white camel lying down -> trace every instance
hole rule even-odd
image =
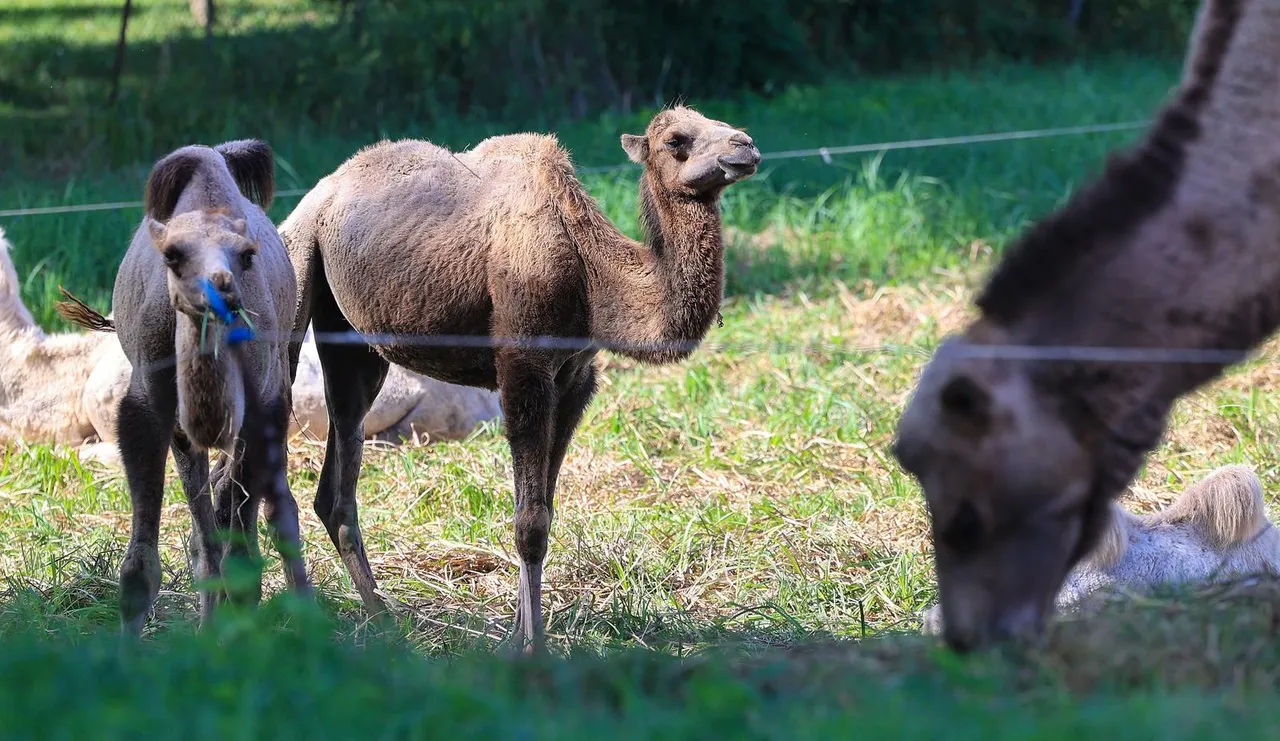
[[[1162,586],[1211,581],[1256,574],[1280,575],[1280,532],[1267,517],[1260,480],[1250,469],[1233,464],[1218,469],[1186,491],[1164,509],[1149,515],[1134,515],[1112,502],[1112,521],[1096,548],[1070,572],[1056,600],[1059,612],[1081,608],[1087,598],[1104,590],[1123,589],[1141,593]],[[938,604],[923,613],[923,633],[941,634],[942,620]]]
[[[76,445],[98,441],[102,444],[81,449],[87,456],[114,460],[116,408],[128,385],[131,368],[113,332],[45,334],[20,299],[18,277],[9,253],[11,246],[0,228],[0,445],[17,442]],[[383,441],[457,439],[467,436],[481,422],[502,417],[497,394],[493,392],[445,383],[392,365],[380,394],[365,419],[365,438]],[[324,440],[327,436],[328,420],[317,350],[309,328],[292,388],[293,398],[290,432]]]

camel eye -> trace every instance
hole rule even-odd
[[[980,546],[984,533],[984,527],[978,512],[970,502],[966,501],[961,504],[952,520],[939,535],[939,540],[960,554],[972,553]]]
[[[244,271],[251,269],[255,255],[255,252],[251,250],[247,250],[240,253],[239,258],[241,269]]]
[[[666,141],[666,145],[672,150],[679,149],[688,143],[687,137],[678,134],[672,136]]]
[[[176,269],[182,264],[184,257],[183,253],[176,247],[168,247],[162,252],[165,263],[168,267]]]

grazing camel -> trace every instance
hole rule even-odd
[[[159,590],[160,568],[157,546],[167,452],[171,448],[193,520],[192,556],[196,579],[218,578],[228,558],[257,552],[256,519],[260,500],[280,552],[288,585],[303,594],[311,591],[301,553],[297,508],[285,478],[285,437],[289,404],[288,343],[278,338],[292,326],[296,304],[296,280],[275,227],[265,213],[274,193],[274,158],[266,143],[244,139],[215,147],[187,146],[170,153],[155,164],[145,187],[145,215],[118,270],[113,297],[114,323],[81,305],[63,305],[64,314],[87,328],[114,329],[132,368],[128,391],[119,404],[117,435],[133,508],[132,534],[121,572],[121,631],[137,636]],[[234,311],[251,316],[262,335],[252,347],[225,347],[243,327],[227,327]],[[238,535],[216,562],[215,527]],[[200,587],[201,624],[209,619],[213,603],[207,589]],[[208,450],[222,450],[217,467],[209,474]],[[217,498],[216,512],[208,491],[211,482]]]
[[[1241,465],[1224,466],[1193,486],[1165,508],[1150,515],[1132,515],[1113,501],[1109,507],[1109,520],[1096,546],[1071,570],[1054,603],[1059,612],[1083,608],[1090,597],[1116,587],[1144,593],[1160,586],[1207,582],[1258,574],[1280,575],[1280,532],[1266,515],[1261,482],[1251,470]],[[936,604],[924,616],[923,632],[934,635],[942,632],[941,612]]]
[[[1138,146],[1112,161],[1098,181],[1076,193],[1064,207],[1039,221],[1008,250],[976,301],[980,316],[958,336],[946,338],[923,372],[898,424],[894,456],[921,483],[930,513],[946,642],[959,651],[1041,633],[1065,576],[1105,532],[1110,503],[1127,487],[1148,453],[1159,443],[1175,400],[1211,381],[1267,338],[1280,322],[1280,94],[1280,0],[1208,0],[1201,9],[1180,86]]]
[[[531,650],[542,646],[541,571],[548,544],[556,481],[569,441],[596,387],[595,355],[602,345],[645,363],[671,363],[690,355],[719,313],[724,277],[719,199],[725,188],[755,174],[761,155],[747,134],[682,106],[657,113],[643,135],[622,135],[621,145],[631,160],[644,166],[639,185],[645,244],[629,239],[610,223],[576,178],[570,159],[554,137],[532,134],[498,135],[458,155],[423,141],[382,142],[361,150],[309,192],[279,228],[300,281],[296,331],[313,322],[327,390],[330,430],[315,505],[369,612],[386,610],[368,563],[357,520],[356,488],[361,462],[362,421],[392,362],[447,382],[498,390],[513,460],[516,546],[521,561],[514,636]],[[367,334],[402,335],[408,339],[369,338],[372,347],[325,343],[323,333],[354,330]],[[477,341],[463,347],[434,345],[417,339],[458,334]],[[528,342],[543,335],[564,339],[560,345]]]

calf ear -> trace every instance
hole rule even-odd
[[[638,164],[643,164],[647,159],[649,155],[649,149],[648,140],[642,136],[627,134],[621,135],[621,145],[631,161]]]
[[[158,248],[163,243],[165,235],[166,229],[165,225],[150,216],[146,216],[146,225],[154,246]]]

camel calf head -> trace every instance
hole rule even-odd
[[[164,224],[148,216],[147,225],[153,244],[163,257],[167,269],[169,292],[174,309],[198,320],[211,312],[210,298],[206,291],[206,282],[213,286],[231,311],[241,308],[240,275],[251,267],[257,246],[246,237],[246,223],[244,219],[233,219],[223,209],[203,209],[178,214]]]
[[[755,173],[762,157],[750,136],[722,122],[709,119],[691,108],[680,106],[660,112],[649,124],[644,135],[623,134],[621,138],[622,147],[632,161],[643,165],[660,180],[667,190],[692,196],[716,196],[726,187],[749,177]]]

